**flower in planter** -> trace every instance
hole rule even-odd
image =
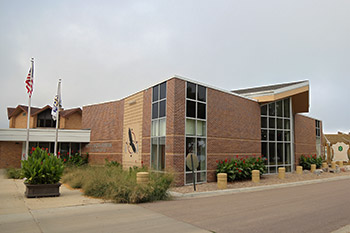
[[[26,178],[26,183],[31,184],[53,184],[58,183],[62,175],[64,169],[63,164],[61,160],[54,156],[49,156],[47,152],[43,150],[38,147],[31,155],[29,155],[27,160],[22,160],[22,167],[23,173]]]

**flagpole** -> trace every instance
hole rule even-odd
[[[30,122],[31,106],[31,94],[29,94],[28,106],[27,121],[27,130],[26,141],[26,145],[25,160],[29,159],[28,158],[29,144],[29,134]],[[34,58],[31,58],[31,76],[32,80],[34,76]]]
[[[58,140],[58,136],[59,120],[59,116],[60,104],[60,100],[58,99],[57,107],[57,111],[56,126],[56,131],[55,142],[54,155],[57,156],[57,150]],[[58,92],[59,92],[60,91],[61,79],[59,79],[58,88]],[[58,94],[60,93],[57,93],[57,95]]]

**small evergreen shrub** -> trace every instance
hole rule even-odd
[[[311,164],[316,164],[316,169],[321,168],[322,164],[322,159],[321,157],[317,157],[316,154],[312,156],[308,155],[309,156],[303,155],[302,155],[299,162],[300,166],[302,166],[304,170],[310,170],[311,168]]]
[[[230,160],[225,159],[224,161],[215,161],[217,162],[217,166],[216,173],[226,173],[228,181],[231,182],[235,180],[244,180],[251,179],[253,170],[259,170],[259,171],[261,175],[265,173],[266,171],[265,161],[264,160],[261,156],[257,157],[250,157],[245,159],[241,158],[239,160],[237,155],[236,159]]]

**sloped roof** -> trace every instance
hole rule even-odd
[[[350,144],[350,135],[348,134],[344,134],[340,133],[338,134],[325,134],[326,141],[331,143],[332,144],[336,144],[338,142],[343,142],[347,144]]]
[[[73,109],[69,109],[61,111],[60,112],[60,116],[65,117],[67,117],[71,115],[76,112],[81,113],[82,113],[82,112],[81,108],[75,108]]]
[[[295,82],[285,83],[279,84],[269,85],[257,87],[250,88],[244,89],[233,90],[232,92],[243,95],[245,94],[252,93],[263,92],[274,91],[282,88],[291,87],[297,84],[299,84],[304,82],[306,81],[299,81]]]
[[[7,109],[8,115],[8,119],[19,114],[19,113],[23,111],[27,113],[28,111],[28,106],[23,105],[19,105],[15,108],[9,107]],[[41,108],[35,107],[31,107],[31,114],[29,115],[33,116],[38,114],[48,109],[52,109],[53,108],[49,105],[47,105]],[[76,112],[80,112],[81,114],[81,108],[78,107],[78,108],[69,109],[60,111],[60,116],[65,117],[67,117],[72,114]]]

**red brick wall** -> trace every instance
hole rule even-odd
[[[122,164],[122,147],[123,125],[123,111],[124,104],[123,100],[93,105],[83,107],[82,116],[82,129],[91,129],[91,134],[90,143],[83,148],[83,153],[88,152],[90,156],[89,155],[89,159],[92,164],[105,164],[105,159],[117,161]]]
[[[216,160],[222,160],[232,158],[237,155],[242,156],[261,155],[261,136],[260,132],[261,128],[260,121],[260,107],[257,102],[219,91],[209,88],[208,87],[207,108],[207,159],[208,181],[214,181],[215,179]]]
[[[297,115],[294,115],[294,139],[295,145],[294,143],[295,153],[295,165],[299,165],[299,159],[301,155],[312,155],[316,154],[316,134],[315,119],[310,118],[299,114],[295,114]]]
[[[1,143],[0,141],[0,168],[20,168],[21,166],[22,146],[23,142],[6,142],[2,141]]]
[[[173,78],[167,81],[167,105],[166,140],[166,169],[174,173],[175,177],[175,185],[184,185],[184,161],[185,119],[185,81]]]

